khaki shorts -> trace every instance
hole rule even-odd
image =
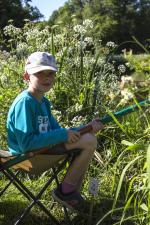
[[[53,166],[57,164],[58,164],[58,162],[66,158],[66,154],[65,153],[67,150],[63,144],[59,144],[61,145],[56,145],[49,150],[49,154],[45,154],[37,155],[30,159],[28,160],[31,162],[32,166],[29,171],[29,175],[39,175],[44,172],[48,170]]]

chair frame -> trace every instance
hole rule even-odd
[[[18,177],[18,176],[21,171],[19,169],[16,173],[11,169],[12,167],[13,166],[30,158],[35,156],[36,155],[49,153],[50,151],[48,153],[48,149],[44,149],[46,150],[40,150],[36,152],[31,152],[27,154],[25,154],[19,155],[5,162],[0,162],[0,173],[3,173],[5,177],[9,180],[9,182],[0,192],[0,197],[2,196],[12,183],[21,193],[22,193],[24,197],[28,199],[30,201],[29,205],[25,208],[23,212],[17,219],[14,224],[15,225],[21,224],[21,223],[24,219],[29,213],[33,206],[38,205],[43,212],[49,217],[50,221],[54,223],[56,225],[60,225],[59,221],[54,217],[50,211],[43,204],[40,200],[41,197],[46,190],[51,184],[55,179],[55,181],[57,186],[59,186],[59,181],[58,176],[60,171],[61,172],[68,162],[71,164],[74,159],[81,151],[80,149],[75,149],[68,151],[62,152],[62,156],[66,154],[66,158],[59,163],[59,165],[55,166],[52,167],[52,174],[51,176],[41,189],[38,194],[34,195],[21,181]],[[65,224],[67,225],[71,225],[71,221],[68,212],[67,207],[63,206],[65,217]],[[0,159],[5,157],[0,156]],[[54,153],[51,155],[55,155]]]

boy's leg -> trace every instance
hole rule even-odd
[[[90,162],[93,156],[97,145],[97,141],[96,137],[92,134],[90,133],[86,133],[88,134],[83,135],[78,142],[70,144],[68,143],[65,144],[65,147],[69,150],[73,149],[78,148],[82,150],[80,154],[75,159],[69,168],[65,177],[63,183],[72,185],[72,188],[69,189],[73,189],[73,185],[75,190],[79,189],[81,185],[82,181],[87,170]]]
[[[87,203],[78,191],[80,187],[84,177],[86,171],[92,158],[97,145],[97,140],[95,136],[89,133],[82,136],[81,137],[77,142],[71,144],[66,142],[65,146],[68,151],[74,149],[80,149],[82,150],[80,154],[75,158],[69,168],[63,181],[60,186],[56,189],[52,191],[52,195],[54,199],[72,210],[75,210],[81,213],[85,213],[89,212],[89,208]]]
[[[39,155],[32,157],[34,158],[29,159],[32,165],[32,168],[30,168],[29,175],[36,175],[36,176],[40,175],[44,172],[48,170],[58,163],[58,162],[62,160],[67,156],[63,155],[49,155],[45,154],[43,155]]]

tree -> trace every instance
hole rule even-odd
[[[32,21],[34,20],[38,20],[39,18],[43,17],[43,16],[37,8],[38,7],[33,7],[28,3],[32,1],[30,0],[4,0],[0,0],[0,28],[2,28],[6,26],[9,20],[13,20],[14,21],[14,25],[19,27],[23,26],[24,22],[24,19],[28,19]]]
[[[146,39],[150,38],[150,28],[149,30],[150,24],[150,1],[148,0],[89,0],[69,0],[64,6],[59,9],[55,15],[52,15],[47,23],[56,24],[58,23],[58,21],[62,23],[62,26],[65,26],[69,24],[72,26],[78,23],[79,25],[83,20],[87,19],[91,19],[94,24],[94,30],[93,34],[96,39],[101,39],[105,42],[114,41],[119,44],[126,41],[131,41],[134,35],[140,42],[144,42]]]

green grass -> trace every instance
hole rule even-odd
[[[12,184],[7,190],[0,200],[0,225],[11,225],[28,204],[29,202]],[[71,213],[70,213],[73,223],[77,225],[94,224],[106,213],[108,209],[111,209],[111,206],[113,202],[113,199],[105,196],[104,198],[99,197],[95,201],[91,201],[91,208],[93,205],[93,209],[92,212],[89,211],[89,215],[91,213],[91,217],[86,217],[79,215]],[[51,189],[53,189],[55,185],[53,184],[52,183],[52,187],[48,188],[45,193],[42,197],[42,202],[46,207],[50,209],[53,205],[53,207],[51,211],[55,216],[61,223],[61,224],[65,224],[64,221],[65,218],[64,215],[62,208],[58,203],[54,203],[51,197]],[[38,224],[42,225],[46,225],[50,224],[50,222],[45,214],[36,206],[35,205],[29,215],[25,219],[23,224],[34,225]],[[33,181],[26,178],[25,177],[24,184],[25,184],[36,193],[38,193],[39,189],[48,178],[46,174],[45,176],[42,176],[42,179],[37,180],[33,180]],[[6,184],[8,182],[4,179],[3,178],[0,182],[0,189],[1,191]],[[112,223],[112,219],[111,218],[107,218],[107,224],[111,224]],[[87,193],[87,197],[90,201],[91,200],[91,196]],[[85,189],[88,182],[85,179]]]

